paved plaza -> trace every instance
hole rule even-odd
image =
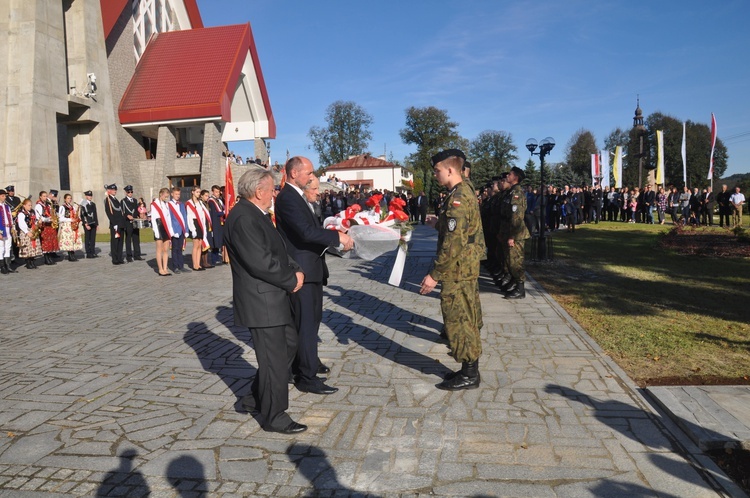
[[[113,267],[102,244],[100,259],[67,262],[0,278],[3,290],[0,377],[0,497],[73,496],[416,496],[533,497],[640,496],[685,497],[744,496],[670,419],[657,410],[569,316],[532,281],[525,300],[505,301],[487,279],[481,283],[484,326],[480,389],[453,393],[435,389],[445,371],[457,369],[438,336],[441,326],[438,293],[422,297],[416,292],[435,252],[435,231],[418,225],[400,289],[387,284],[392,256],[370,261],[329,257],[331,276],[325,295],[320,355],[332,369],[328,383],[341,389],[327,397],[290,390],[290,414],[310,429],[297,436],[265,433],[240,404],[257,366],[249,332],[232,326],[231,273],[227,266],[160,279],[155,273],[154,244],[144,245],[147,261]]]

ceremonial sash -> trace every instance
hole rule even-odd
[[[169,202],[168,206],[170,211],[174,216],[177,220],[181,228],[183,233],[187,233],[186,227],[184,222],[182,218],[181,212],[175,208],[172,202]]]
[[[207,232],[204,226],[196,206],[192,201],[188,201],[187,206],[193,213],[203,233],[202,244],[203,249],[208,249],[209,245],[207,241]]]
[[[216,207],[217,211],[218,211],[222,214],[220,214],[220,220],[222,221],[222,225],[225,216],[224,209],[223,205],[221,205],[219,200],[215,198],[211,197],[210,199],[209,197],[209,202],[213,202]]]
[[[155,200],[152,204],[152,208],[156,210],[159,215],[159,217],[162,221],[162,226],[166,232],[169,236],[170,239],[172,236],[171,230],[169,224],[165,218],[162,210]]]

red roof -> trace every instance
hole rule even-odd
[[[167,32],[156,35],[148,45],[120,102],[119,115],[121,124],[127,124],[220,117],[224,121],[231,122],[231,104],[246,57],[252,56],[265,111],[269,121],[269,138],[275,138],[275,125],[249,22],[245,24]]]
[[[380,168],[390,168],[399,167],[394,164],[382,159],[374,157],[369,154],[361,154],[363,155],[358,155],[346,160],[325,168],[326,171],[333,170],[357,169]]]
[[[125,8],[131,8],[132,0],[100,0],[104,32],[105,39],[108,38],[117,21]],[[183,0],[192,28],[202,28],[203,24],[197,4],[197,0]]]

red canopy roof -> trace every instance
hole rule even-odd
[[[384,168],[388,168],[399,167],[394,164],[382,159],[372,156],[368,153],[359,155],[350,158],[346,160],[327,167],[326,166],[326,171],[336,170],[355,169]]]
[[[269,126],[269,138],[275,138],[275,124],[249,22],[245,24],[167,32],[156,35],[147,46],[119,106],[119,117],[122,124],[146,123],[179,120],[197,120],[217,117],[226,122],[231,122],[231,106],[243,65],[247,57],[251,57]]]

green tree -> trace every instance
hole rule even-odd
[[[517,148],[513,142],[511,134],[504,131],[487,130],[480,133],[469,145],[468,154],[472,163],[472,180],[475,185],[482,185],[502,171],[508,171],[518,159]]]
[[[326,127],[312,126],[307,134],[313,142],[313,148],[318,152],[320,164],[324,166],[329,166],[345,160],[350,156],[364,153],[373,135],[369,128],[373,121],[372,116],[362,107],[352,101],[336,101],[327,107],[325,115]]]
[[[598,152],[595,137],[591,131],[581,128],[573,135],[566,146],[565,159],[565,163],[570,171],[570,175],[577,178],[586,179],[590,184],[591,170],[591,155]]]
[[[439,189],[432,174],[431,156],[446,148],[458,148],[465,151],[468,146],[468,141],[460,136],[457,130],[458,124],[450,120],[447,111],[432,106],[419,108],[413,106],[406,109],[406,127],[399,131],[403,143],[417,145],[417,151],[409,156],[407,160],[414,167],[415,179],[420,171],[424,180],[424,190],[431,199],[435,198]]]
[[[521,185],[525,186],[530,185],[536,188],[540,187],[540,170],[536,168],[534,160],[530,157],[525,164],[524,170],[525,174],[525,178]],[[548,168],[545,167],[545,173],[547,173]],[[545,178],[546,182],[549,178]]]

